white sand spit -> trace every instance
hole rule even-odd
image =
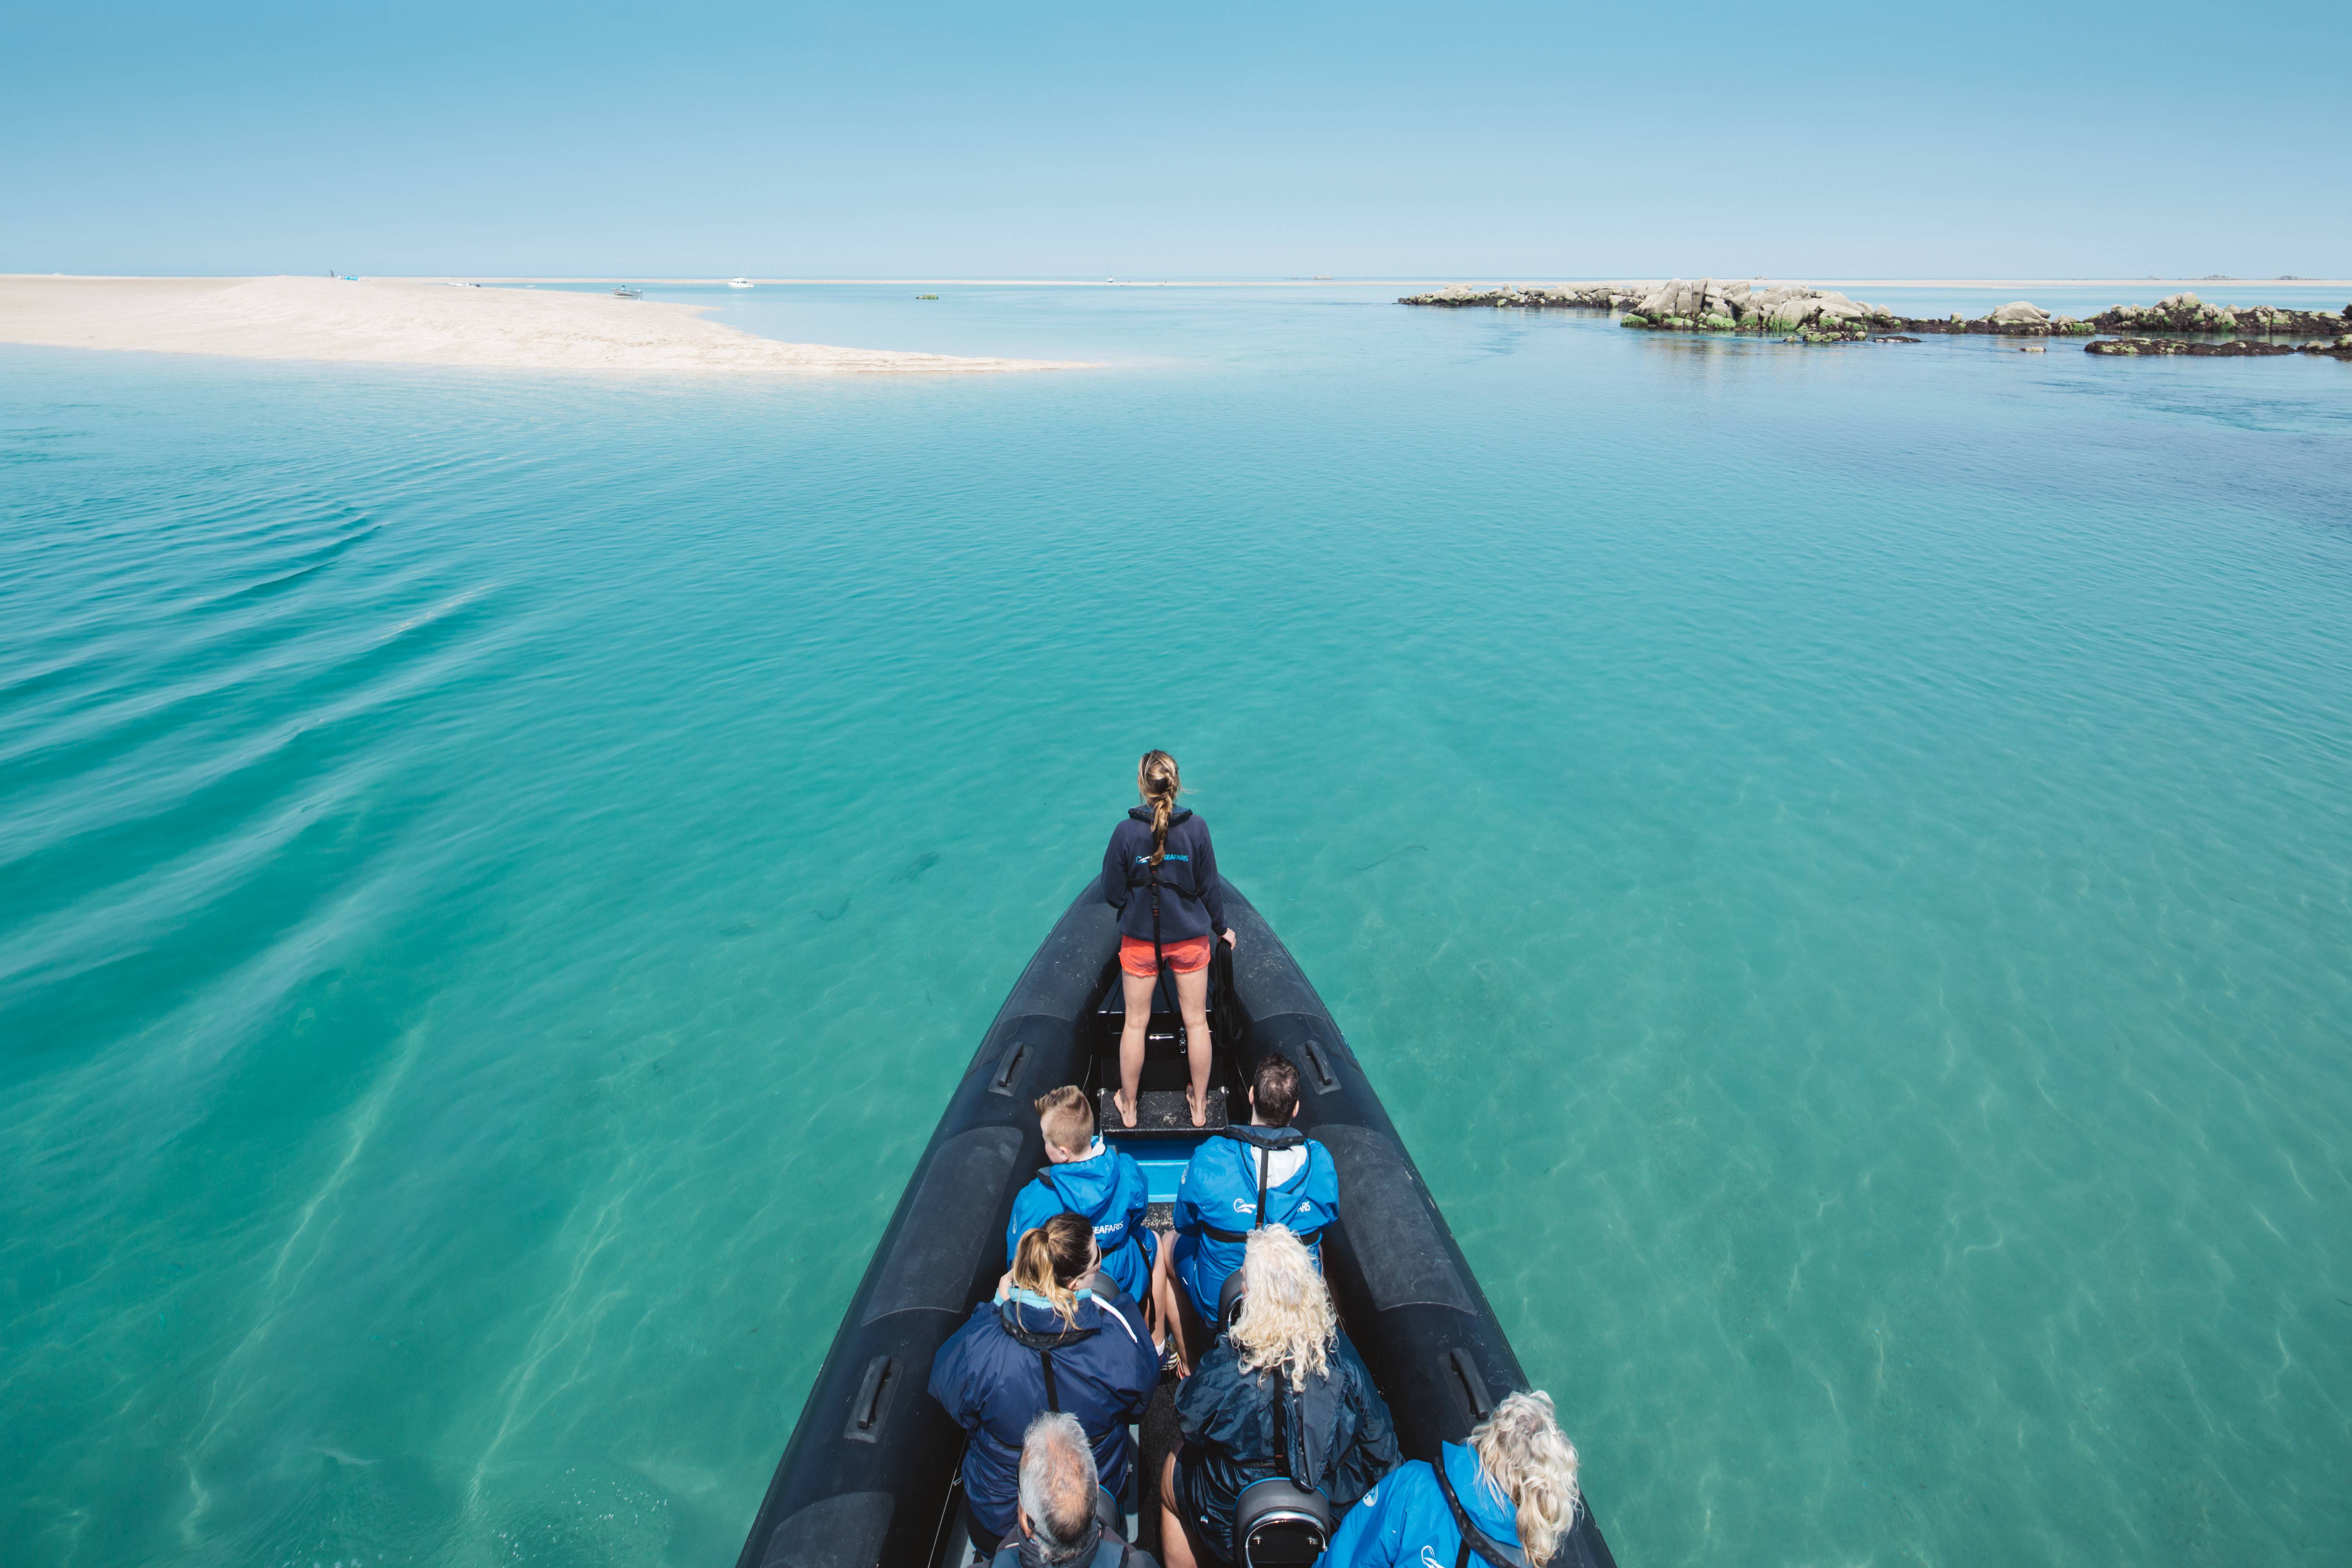
[[[245,279],[44,278],[0,277],[0,342],[253,358],[559,371],[782,374],[1003,372],[1080,367],[1061,362],[964,357],[788,342],[759,337],[701,317],[701,307],[598,294],[498,288],[460,288],[411,281],[280,277]]]

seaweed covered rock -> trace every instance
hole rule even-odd
[[[2265,306],[2234,306],[2203,301],[2191,291],[2168,296],[2153,305],[2116,305],[2090,319],[2097,331],[2133,333],[2162,332],[2231,333],[2252,331],[2299,336],[2331,335],[2340,331],[2352,316]]]
[[[2298,352],[2293,344],[2242,339],[2220,342],[2182,339],[2114,338],[2094,340],[2084,345],[2087,353],[2113,356],[2261,357],[2289,354]]]

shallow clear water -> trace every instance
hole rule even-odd
[[[1624,1563],[2319,1563],[2352,1541],[2352,366],[2313,361],[2121,363],[1966,341],[1822,351],[1621,332],[1596,319],[1402,310],[1362,290],[765,289],[724,308],[779,336],[1110,361],[1085,374],[942,381],[632,382],[0,351],[0,1538],[19,1564],[712,1563],[730,1561],[870,1246],[979,1031],[1097,857],[1144,746],[1177,752],[1230,871],[1296,950],[1378,1082],[1532,1373],[1558,1394]]]

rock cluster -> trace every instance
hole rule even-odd
[[[2220,342],[2177,339],[2100,338],[2084,344],[2085,353],[2102,355],[2126,356],[2266,357],[2301,353],[2352,360],[2352,334],[2344,334],[2331,341],[2294,344],[2273,341],[2241,339]]]
[[[1770,331],[1822,341],[1854,341],[1869,335],[1869,329],[1900,326],[1901,318],[1881,308],[1853,300],[1837,291],[1785,284],[1759,289],[1746,279],[1719,283],[1710,278],[1691,281],[1675,279],[1651,290],[1633,304],[1620,325],[1648,329]]]
[[[1444,308],[1476,307],[1532,309],[1562,308],[1609,310],[1632,305],[1638,296],[1619,284],[1600,284],[1580,288],[1561,289],[1523,289],[1515,285],[1483,291],[1458,285],[1441,291],[1400,299],[1400,304]]]
[[[2203,357],[2237,357],[2288,354],[2296,352],[2290,343],[2245,340],[2221,342],[2138,338],[2098,338],[2084,344],[2085,352],[2093,354],[2130,356],[2146,355],[2189,355]]]
[[[2257,306],[2231,306],[2202,301],[2195,293],[2183,291],[2147,306],[2117,305],[2091,318],[2097,331],[2116,332],[2195,332],[2216,333],[2255,331],[2305,336],[2338,333],[2352,318],[2352,305],[2347,305],[2341,315]]]
[[[2024,300],[2011,301],[1979,318],[1907,319],[1832,290],[1787,284],[1702,279],[1634,287],[1610,283],[1547,289],[1509,286],[1481,290],[1460,286],[1401,300],[1402,304],[1444,308],[1588,309],[1622,311],[1619,325],[1631,329],[1777,334],[1789,342],[1917,342],[1889,333],[1985,334],[2021,338],[2126,333],[2084,345],[2100,354],[2172,353],[2233,355],[2299,352],[2290,345],[2263,346],[2246,340],[2191,345],[2138,335],[2152,332],[2262,332],[2309,338],[2336,337],[2352,319],[2352,304],[2338,315],[2273,308],[2215,306],[2186,291],[2148,306],[2114,306],[2086,321],[2052,313]],[[2347,339],[2302,345],[2301,351],[2345,357]]]
[[[1905,324],[1907,330],[1956,335],[1972,333],[2018,337],[2089,335],[2095,329],[2090,323],[2063,315],[2054,316],[2030,302],[2019,300],[2003,305],[1981,318],[1971,320],[1956,313],[1945,319],[1910,319]]]

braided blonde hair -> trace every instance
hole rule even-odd
[[[1149,860],[1156,867],[1164,861],[1167,836],[1176,798],[1181,787],[1177,762],[1165,751],[1154,750],[1144,754],[1138,767],[1138,788],[1152,812],[1153,849]]]

